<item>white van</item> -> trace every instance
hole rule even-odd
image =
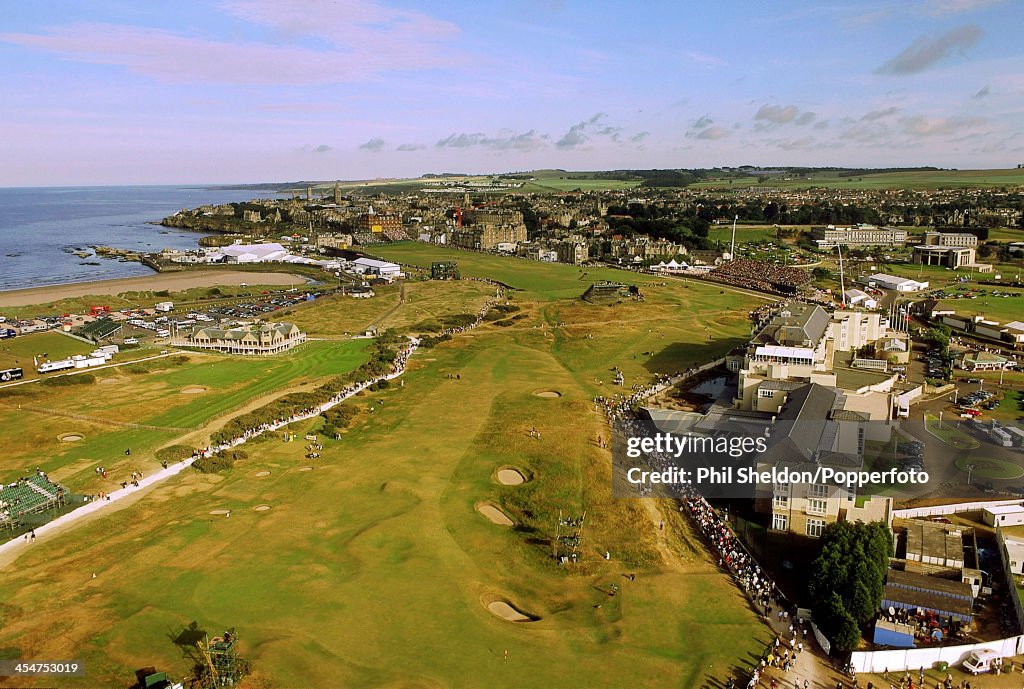
[[[962,662],[964,670],[972,674],[976,675],[990,672],[993,667],[995,662],[1000,656],[995,650],[989,649],[978,649],[971,652],[968,658]]]

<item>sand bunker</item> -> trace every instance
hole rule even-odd
[[[113,384],[121,382],[121,379],[117,377],[109,377],[98,380],[98,384]]]
[[[496,477],[499,483],[503,485],[520,485],[526,482],[525,476],[518,470],[514,468],[502,468],[497,471]]]
[[[558,391],[548,390],[534,392],[534,395],[541,398],[551,399],[560,397],[563,395]]]
[[[494,615],[506,621],[515,622],[531,622],[536,621],[541,618],[525,612],[521,610],[505,599],[494,595],[486,595],[481,598],[481,602],[488,611]]]
[[[304,472],[313,470],[313,467],[309,466],[304,466],[299,468],[299,471]]]
[[[212,510],[208,513],[211,515],[225,515],[230,513],[230,510],[226,509],[214,509],[216,510]]]
[[[207,392],[209,388],[202,386],[194,385],[196,386],[188,386],[180,390],[180,394],[201,394]]]
[[[264,504],[253,507],[254,511],[261,512],[267,511],[271,509],[270,505],[269,505]]]
[[[493,505],[488,503],[483,503],[476,506],[477,511],[493,523],[502,526],[513,526],[514,522],[503,512]]]
[[[80,434],[74,433],[61,434],[63,435],[58,436],[58,440],[62,442],[77,442],[83,440],[84,436]]]
[[[270,471],[263,470],[265,471],[259,471],[254,474],[257,477],[265,477],[271,475]]]

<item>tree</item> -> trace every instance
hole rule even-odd
[[[873,620],[881,603],[885,577],[892,550],[891,536],[888,528],[883,522],[853,523],[843,521],[830,524],[825,530],[821,539],[822,546],[819,556],[811,565],[812,570],[808,590],[819,625],[838,651],[845,652],[857,647],[860,637],[860,628]]]

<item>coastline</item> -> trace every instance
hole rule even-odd
[[[236,271],[204,271],[200,270],[169,273],[155,273],[148,276],[120,278],[86,282],[80,282],[0,291],[0,308],[7,307],[27,306],[92,295],[115,295],[125,292],[155,290],[178,291],[196,287],[208,287],[243,282],[254,285],[298,285],[307,283],[307,278],[287,273]]]

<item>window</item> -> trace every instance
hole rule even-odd
[[[773,498],[773,509],[779,509],[788,510],[789,506],[789,501],[788,496],[781,495],[775,495]]]
[[[758,388],[758,398],[772,398],[774,395],[774,391],[770,389]]]
[[[827,500],[823,498],[813,498],[808,500],[808,504],[807,511],[809,514],[824,515],[827,513]]]
[[[808,497],[827,497],[828,493],[828,486],[825,484],[812,484],[808,491]]]
[[[783,495],[788,496],[790,492],[790,483],[773,483],[773,490],[775,495]]]
[[[786,515],[780,514],[774,514],[772,522],[772,529],[776,530],[783,531],[787,530],[788,526],[788,519]]]
[[[806,525],[806,536],[817,538],[821,536],[825,525],[824,520],[814,519],[808,519]]]

